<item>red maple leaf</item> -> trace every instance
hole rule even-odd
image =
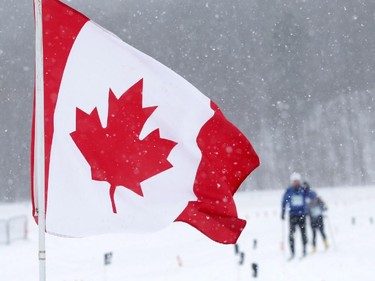
[[[89,115],[78,108],[76,110],[76,131],[72,132],[71,136],[91,168],[92,180],[105,181],[110,184],[110,195],[113,212],[117,213],[116,205],[114,199],[115,190],[119,186],[126,187],[142,197],[143,194],[140,183],[147,179],[172,167],[172,165],[167,158],[176,143],[170,140],[160,138],[159,129],[155,130],[141,140],[140,134],[146,121],[156,109],[156,106],[143,108],[142,101],[143,79],[134,84],[118,100],[110,88],[109,93],[109,105],[108,112],[107,127],[103,128],[100,121],[97,108],[95,108]]]

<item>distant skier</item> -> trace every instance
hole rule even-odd
[[[316,196],[316,192],[312,190],[310,184],[306,181],[304,181],[302,185],[306,192],[309,199],[314,199]]]
[[[313,242],[312,240],[313,248],[313,253],[317,252],[316,251],[316,234],[317,230],[319,230],[322,236],[324,244],[326,249],[329,247],[328,243],[324,229],[324,218],[323,213],[327,210],[327,206],[326,205],[322,200],[321,198],[316,196],[307,206],[309,217],[310,215],[310,220],[313,236]]]
[[[293,259],[295,255],[295,249],[294,234],[296,230],[296,226],[300,227],[302,237],[303,249],[303,256],[307,255],[306,254],[307,235],[306,232],[306,222],[307,206],[306,199],[312,194],[307,192],[305,188],[301,184],[301,175],[297,173],[293,173],[290,177],[291,185],[286,191],[283,197],[282,202],[282,220],[286,219],[285,218],[285,214],[287,205],[289,205],[289,238],[291,254],[291,259]]]

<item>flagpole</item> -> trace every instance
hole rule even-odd
[[[42,5],[42,0],[34,0],[35,18],[35,60],[36,58],[35,67],[35,84],[36,82],[35,91],[35,136],[34,159],[34,187],[37,191],[37,210],[39,233],[39,249],[38,253],[39,265],[39,281],[46,281],[46,258],[45,235],[45,226],[46,222],[45,209],[45,173],[44,126],[44,94],[43,45]]]

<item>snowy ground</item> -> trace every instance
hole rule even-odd
[[[238,266],[239,257],[234,255],[234,247],[221,245],[212,242],[190,226],[181,223],[177,223],[162,231],[148,235],[109,235],[80,239],[66,239],[47,236],[48,260],[48,281],[81,281],[122,280],[143,281],[147,280],[200,281],[220,280],[225,281],[254,280],[251,276],[250,264],[256,262],[259,267],[259,276],[256,280],[279,281],[351,281],[356,280],[367,281],[374,280],[375,250],[375,222],[371,224],[371,217],[375,218],[375,187],[358,188],[320,189],[319,194],[327,201],[330,230],[327,226],[331,248],[324,252],[321,241],[318,239],[318,253],[301,260],[297,259],[291,262],[285,261],[288,253],[281,250],[282,230],[279,207],[282,191],[249,192],[238,194],[236,198],[241,216],[248,219],[248,225],[239,241],[240,249],[245,252],[245,263],[243,267]],[[14,242],[10,246],[0,245],[0,281],[37,281],[38,266],[37,261],[37,228],[30,218],[29,223],[29,240]],[[0,218],[30,213],[30,204],[17,204],[15,205],[0,205]],[[113,264],[104,268],[103,263],[104,252],[113,252]],[[253,249],[254,238],[258,241],[258,249]],[[351,224],[353,216],[356,221],[355,225]],[[298,240],[301,237],[297,231]]]

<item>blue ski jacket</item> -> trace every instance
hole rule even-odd
[[[288,188],[285,193],[282,200],[282,216],[284,217],[287,205],[289,205],[289,214],[291,217],[294,216],[302,216],[307,214],[307,198],[312,199],[313,199],[315,194],[313,192],[309,192],[304,188],[301,186],[297,188],[291,187]]]

